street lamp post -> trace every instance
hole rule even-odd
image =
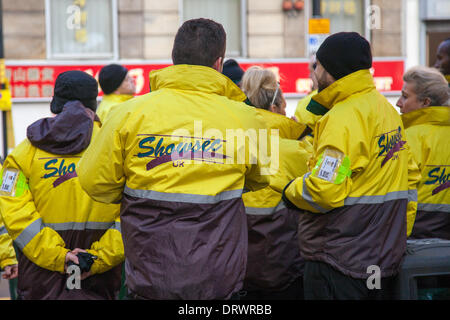
[[[313,17],[320,17],[321,15],[321,0],[313,0],[312,4],[313,6],[312,10],[313,12]]]

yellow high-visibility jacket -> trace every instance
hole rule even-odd
[[[408,163],[409,193],[408,203],[407,210],[407,237],[411,234],[416,215],[417,209],[417,194],[416,196],[417,185],[420,180],[421,176],[419,169],[413,159],[409,151],[409,145],[404,146],[408,149],[409,159]],[[315,114],[307,109],[312,97],[319,92],[315,90],[307,96],[299,101],[296,111],[295,115],[299,121],[299,123],[305,124],[311,129],[312,133],[311,135],[307,135],[304,139],[308,140],[312,145],[313,141],[313,134],[315,126],[318,121],[323,115],[319,114]]]
[[[269,137],[263,118],[251,107],[242,102],[247,97],[229,78],[209,67],[189,65],[176,65],[150,72],[151,93],[124,102],[121,108],[114,108],[98,135],[79,162],[78,173],[82,188],[95,200],[107,203],[121,202],[121,219],[127,263],[126,276],[128,289],[134,295],[150,299],[226,299],[242,288],[247,256],[247,233],[242,195],[243,189],[256,190],[269,185],[269,171],[264,174],[264,163],[270,156]],[[259,152],[263,140],[267,145],[267,154]]]
[[[85,107],[78,102],[67,103],[62,112],[54,118],[41,119],[28,128],[28,138],[18,145],[6,158],[2,170],[2,187],[0,191],[0,210],[6,229],[18,248],[19,276],[23,279],[18,286],[19,294],[26,299],[55,299],[70,293],[75,294],[79,291],[83,291],[83,297],[114,298],[120,286],[120,264],[124,259],[124,249],[120,230],[119,205],[101,203],[94,201],[81,189],[77,176],[77,165],[84,152],[78,145],[82,141],[88,144],[100,129],[99,122],[88,119],[84,111]],[[66,254],[76,248],[84,249],[97,257],[90,270],[93,275],[82,282],[82,286],[88,290],[65,290],[66,275],[63,274]],[[63,142],[69,135],[72,139],[73,152],[64,152],[71,144]],[[61,142],[50,146],[46,142],[51,140]],[[15,184],[5,185],[5,181],[15,180]],[[70,122],[71,133],[67,135],[67,127]],[[30,129],[33,125],[36,130],[31,134]],[[48,280],[44,284],[42,279]]]
[[[409,160],[404,130],[400,116],[392,106],[376,89],[369,70],[360,70],[340,79],[313,97],[307,109],[315,114],[324,116],[316,123],[314,134],[314,150],[308,173],[295,179],[285,188],[284,195],[285,199],[299,208],[309,211],[305,214],[300,214],[299,233],[303,258],[328,263],[343,273],[355,278],[368,278],[367,267],[371,265],[379,265],[382,278],[397,273],[406,245],[407,228],[406,217],[408,200],[415,191],[409,189],[408,164]]]
[[[134,97],[133,95],[129,95],[121,94],[122,95],[114,94],[106,94],[108,95],[103,95],[102,99],[98,107],[97,108],[96,112],[99,118],[102,123],[106,120],[107,116],[113,107]]]
[[[411,152],[420,169],[422,177],[418,187],[418,195],[417,214],[411,238],[439,238],[450,239],[450,107],[446,106],[435,106],[424,108],[408,113],[401,115],[406,131],[407,140],[411,147]]]
[[[9,265],[13,265],[17,264],[17,261],[16,256],[11,237],[9,235],[6,228],[3,223],[1,215],[0,216],[0,269],[4,269],[5,267]],[[0,166],[0,170],[2,168],[1,164]]]
[[[256,290],[275,291],[283,291],[303,274],[304,262],[300,255],[298,239],[298,212],[284,206],[280,192],[273,189],[273,185],[257,191],[244,193],[243,198],[247,216],[248,238],[248,258],[246,276],[244,283],[244,290],[252,291]],[[287,117],[261,109],[256,109],[263,115],[269,129],[279,129],[279,161],[278,170],[271,177],[271,184],[285,185],[294,178],[307,172],[307,162],[312,152],[312,145],[306,140],[296,140],[305,127]],[[296,130],[290,130],[294,123]]]

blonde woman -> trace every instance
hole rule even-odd
[[[397,103],[402,114],[402,118],[406,132],[407,140],[410,145],[413,156],[421,171],[422,178],[418,186],[418,203],[416,219],[410,238],[439,238],[450,239],[450,110],[449,104],[450,94],[448,84],[444,76],[434,69],[425,67],[414,67],[407,71],[403,77],[404,83],[402,90],[402,94]]]
[[[272,184],[285,185],[297,176],[306,173],[310,144],[305,141],[296,140],[306,127],[286,117],[285,112],[286,103],[274,73],[270,70],[255,66],[246,70],[241,83],[241,87],[251,103],[264,118],[269,129],[278,129],[280,138],[279,143],[279,169],[271,178],[271,186],[255,192],[244,193],[243,198],[246,210],[248,230],[248,259],[246,276],[244,282],[245,295],[241,299],[270,300],[282,299],[303,299],[303,261],[300,255],[297,230],[298,218],[298,211],[287,208],[283,204],[281,194],[272,188]]]

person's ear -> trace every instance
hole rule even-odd
[[[223,57],[219,57],[214,63],[212,67],[214,68],[212,69],[214,69],[220,73],[222,73],[223,69]]]
[[[423,107],[429,107],[431,104],[431,99],[427,97],[427,99],[426,97],[423,101]]]

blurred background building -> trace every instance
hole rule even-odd
[[[175,34],[179,26],[186,20],[199,17],[211,18],[223,24],[228,35],[226,58],[235,58],[245,68],[253,64],[271,67],[279,75],[282,87],[288,99],[287,114],[292,115],[298,100],[309,92],[311,84],[308,69],[309,57],[327,35],[341,31],[357,31],[372,43],[374,62],[373,73],[377,87],[394,106],[402,86],[402,75],[405,69],[418,64],[434,65],[436,49],[440,41],[450,36],[450,0],[162,0],[3,0],[3,34],[5,61],[13,99],[12,112],[16,145],[25,138],[27,126],[37,119],[50,115],[48,104],[52,95],[53,83],[59,73],[71,69],[84,70],[96,76],[103,65],[114,62],[126,65],[136,79],[138,94],[148,93],[148,74],[150,70],[160,68],[171,64],[171,51]]]

